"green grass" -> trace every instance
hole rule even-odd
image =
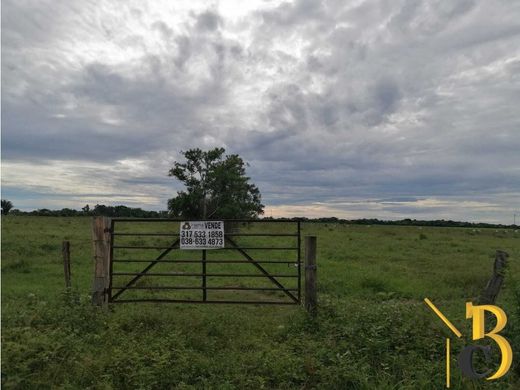
[[[2,217],[2,384],[5,389],[149,388],[284,389],[318,388],[323,389],[417,389],[443,388],[445,379],[444,339],[451,335],[421,300],[428,296],[464,334],[462,339],[452,339],[454,356],[465,345],[470,344],[470,321],[465,319],[465,302],[476,298],[491,275],[495,249],[503,249],[510,253],[510,265],[497,304],[504,308],[509,318],[505,334],[511,342],[514,354],[520,352],[520,233],[493,229],[431,228],[384,226],[356,226],[329,224],[303,224],[303,234],[318,236],[319,316],[315,319],[309,318],[300,306],[138,304],[116,305],[107,312],[91,306],[89,294],[93,277],[92,249],[89,218],[18,217]],[[515,355],[512,368],[507,376],[495,382],[473,382],[461,377],[454,358],[452,362],[452,388],[520,388],[520,366]],[[71,242],[73,290],[65,294],[60,242],[65,239]],[[167,243],[167,239],[128,237],[126,242],[131,245]],[[172,267],[171,262],[164,270],[192,271],[194,265]],[[260,239],[242,238],[242,244],[266,244]],[[279,299],[284,296],[258,293],[255,298]],[[246,281],[230,278],[223,281],[227,286]],[[289,254],[281,251],[272,255],[285,257]],[[131,254],[137,256],[153,256],[144,252]],[[248,264],[236,268],[246,273]],[[211,258],[228,255],[212,252]],[[248,281],[257,286],[265,281]],[[166,285],[172,281],[153,280]],[[118,256],[130,255],[122,249]],[[291,272],[285,267],[274,271]],[[142,285],[153,283],[143,278]],[[198,255],[183,253],[182,257]]]

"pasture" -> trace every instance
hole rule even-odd
[[[496,383],[463,379],[452,360],[452,388],[520,388],[520,268],[520,234],[509,230],[454,228],[302,224],[303,235],[316,235],[318,240],[318,282],[319,316],[313,320],[298,306],[154,304],[121,304],[104,311],[90,304],[90,291],[93,278],[92,245],[90,239],[90,218],[23,217],[7,216],[2,218],[2,384],[4,389],[112,389],[313,389],[420,389],[443,388],[445,381],[444,339],[451,334],[423,302],[424,297],[430,298],[463,333],[462,339],[452,339],[453,355],[470,342],[471,321],[465,319],[465,302],[476,299],[490,277],[496,248],[507,251],[511,257],[506,280],[497,302],[508,314],[509,321],[504,334],[511,342],[514,354],[512,370]],[[61,240],[71,241],[72,289],[65,293],[61,252]]]

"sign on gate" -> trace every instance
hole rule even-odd
[[[180,249],[189,250],[213,249],[224,248],[224,221],[184,221],[180,223]]]

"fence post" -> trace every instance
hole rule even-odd
[[[62,244],[62,250],[64,266],[64,271],[66,289],[71,287],[71,276],[70,255],[70,242],[68,241],[63,241]]]
[[[94,257],[95,267],[95,271],[92,292],[92,304],[100,306],[106,306],[108,303],[108,290],[110,279],[110,234],[111,220],[107,217],[93,217],[92,224],[92,237]]]
[[[316,236],[306,236],[305,240],[305,308],[312,316],[316,315],[317,311],[317,276],[316,253]]]
[[[479,299],[479,304],[483,305],[488,304],[494,304],[499,293],[504,280],[505,272],[509,255],[506,251],[497,250],[496,253],[492,277],[488,282],[486,286]]]

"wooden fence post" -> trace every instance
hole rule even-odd
[[[107,217],[93,217],[92,224],[92,237],[94,257],[95,267],[95,271],[92,292],[92,304],[100,306],[106,306],[108,303],[108,291],[110,279],[110,237],[111,219]]]
[[[509,255],[506,251],[497,250],[494,265],[493,272],[492,276],[481,295],[478,303],[482,305],[487,304],[494,304],[501,288],[504,278],[505,274],[505,270],[507,266],[507,260]]]
[[[316,236],[306,236],[305,239],[305,309],[313,316],[317,314],[317,276],[316,253]]]
[[[62,252],[63,256],[64,268],[65,282],[66,288],[70,288],[71,286],[71,275],[70,254],[70,242],[68,241],[63,241],[62,244]]]

